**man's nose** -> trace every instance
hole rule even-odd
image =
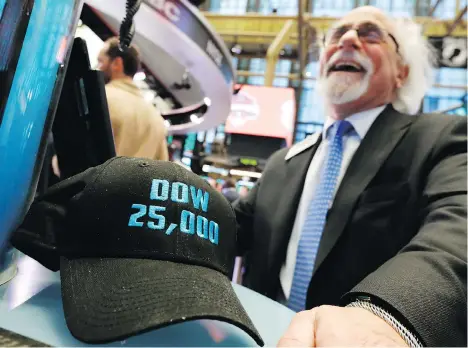
[[[362,45],[357,32],[356,30],[348,30],[341,38],[339,42],[339,47],[343,49],[353,49],[357,50],[361,49]]]

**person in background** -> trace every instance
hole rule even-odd
[[[239,255],[246,255],[244,285],[286,305],[297,313],[278,346],[467,346],[467,118],[458,116],[419,113],[423,97],[431,85],[432,55],[419,26],[409,20],[398,22],[376,8],[367,6],[355,9],[335,23],[325,37],[319,63],[318,85],[325,105],[325,123],[322,131],[287,149],[280,150],[271,156],[261,178],[246,198],[239,199],[234,205],[238,226]]]
[[[208,176],[207,181],[210,185],[212,187],[216,189],[217,188],[217,184],[216,179],[212,178],[213,177],[209,177]]]
[[[168,161],[168,149],[166,139],[167,131],[162,117],[153,105],[145,100],[140,90],[133,82],[133,78],[140,68],[140,58],[137,49],[132,46],[123,52],[119,49],[119,39],[115,37],[106,41],[98,57],[99,69],[103,72],[106,82],[106,91],[117,156],[140,157]]]
[[[239,194],[236,189],[236,183],[232,178],[227,178],[222,186],[221,192],[227,200],[231,203],[235,201],[240,197]]]
[[[239,196],[242,197],[246,197],[248,195],[249,191],[248,187],[244,186],[241,186],[239,189]]]

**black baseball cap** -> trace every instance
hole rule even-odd
[[[263,345],[262,339],[236,296],[229,278],[232,274],[236,248],[236,222],[234,212],[227,200],[203,179],[177,164],[136,158],[116,157],[101,165],[58,183],[33,203],[22,225],[13,235],[13,245],[51,270],[60,270],[63,306],[67,325],[74,337],[88,343],[103,343],[123,339],[136,334],[183,321],[198,319],[215,319],[233,324],[247,332],[259,345]]]

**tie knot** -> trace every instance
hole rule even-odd
[[[340,120],[342,121],[337,121],[334,125],[335,131],[335,135],[341,137],[353,129],[353,127],[351,123],[345,120]]]

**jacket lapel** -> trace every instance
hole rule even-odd
[[[345,228],[351,213],[359,197],[374,177],[392,151],[406,132],[413,119],[411,116],[400,114],[389,105],[375,121],[367,133],[353,157],[337,192],[334,201],[333,205],[329,213],[327,221],[316,259],[314,273],[318,269],[337,241]]]
[[[285,164],[284,171],[281,176],[282,179],[278,183],[276,198],[281,202],[281,206],[278,210],[275,215],[271,217],[275,221],[273,234],[270,239],[269,251],[268,258],[270,266],[280,260],[283,261],[286,254],[287,246],[292,230],[309,165],[321,141],[321,133],[317,133],[312,135],[307,139],[302,142],[295,145],[291,148],[285,157]]]

